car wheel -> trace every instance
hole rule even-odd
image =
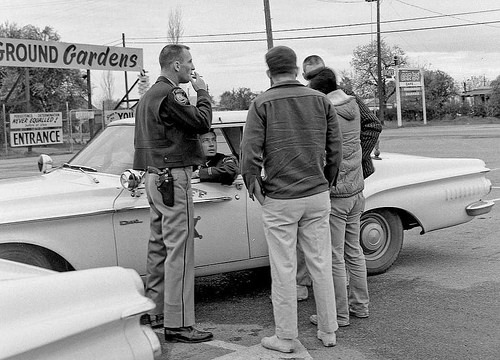
[[[0,258],[40,267],[52,270],[54,270],[53,266],[48,258],[41,249],[31,245],[21,244],[5,244],[0,246]]]
[[[399,255],[403,242],[403,227],[401,219],[395,211],[384,209],[372,211],[363,214],[361,218],[360,241],[366,260],[367,271],[369,275],[373,275],[383,273],[392,265]]]

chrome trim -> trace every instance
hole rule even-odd
[[[42,222],[58,220],[76,218],[91,216],[104,215],[109,214],[113,214],[116,212],[113,210],[101,210],[103,211],[98,211],[94,212],[78,214],[71,215],[59,216],[47,218],[41,218],[25,220],[6,222],[0,223],[0,226],[8,225],[29,224],[38,222]]]
[[[469,216],[476,216],[485,214],[491,211],[491,210],[495,203],[493,201],[487,200],[480,200],[478,201],[473,203],[467,206],[465,210]]]

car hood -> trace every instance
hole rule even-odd
[[[59,169],[47,174],[23,178],[0,180],[0,223],[4,223],[62,217],[108,211],[112,210],[113,201],[123,189],[120,185],[119,177],[114,175],[95,173],[89,173],[68,169]]]

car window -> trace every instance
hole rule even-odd
[[[106,128],[102,133],[97,136],[81,151],[73,158],[69,162],[70,165],[78,165],[93,168],[100,172],[119,175],[124,171],[133,167],[134,143],[134,126],[128,126],[111,126]]]
[[[239,158],[241,140],[242,138],[243,126],[235,126],[233,127],[228,127],[219,129],[223,133],[223,137],[226,142],[225,144],[228,150],[225,154],[232,154]],[[219,140],[219,135],[218,138]],[[218,151],[221,152],[223,151]]]

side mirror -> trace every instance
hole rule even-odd
[[[128,169],[123,172],[120,177],[120,182],[123,188],[129,191],[133,191],[136,190],[143,181],[144,177],[144,171],[139,171],[131,169]]]
[[[51,157],[47,155],[43,154],[41,155],[40,155],[37,162],[39,171],[45,174],[46,173],[50,171],[52,169],[53,161]]]

